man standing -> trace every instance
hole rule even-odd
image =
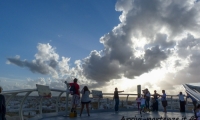
[[[79,85],[77,83],[78,79],[76,77],[73,81],[73,83],[69,83],[70,87],[71,87],[75,90],[72,90],[75,92],[71,93],[72,97],[72,107],[71,112],[76,112],[76,108],[77,106],[80,102],[80,96]]]
[[[114,95],[113,99],[115,99],[115,112],[118,112],[119,101],[119,97],[118,93],[123,92],[125,91],[118,91],[118,88],[115,88]]]
[[[6,112],[6,106],[5,99],[4,95],[0,94],[0,120],[6,120],[5,116]],[[1,93],[3,89],[2,88],[1,86],[0,88],[0,93]]]
[[[149,108],[149,103],[151,94],[150,93],[148,90],[149,89],[146,89],[145,100],[146,110],[147,108],[149,112],[150,111]]]

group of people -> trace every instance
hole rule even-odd
[[[89,108],[89,104],[91,101],[89,97],[90,93],[90,91],[87,86],[84,86],[82,90],[80,91],[79,88],[80,88],[78,82],[77,84],[78,79],[76,77],[73,81],[73,83],[68,83],[68,84],[71,88],[72,86],[76,89],[74,89],[75,91],[72,95],[72,105],[71,112],[75,112],[76,114],[76,110],[77,106],[80,102],[81,101],[81,108],[79,116],[81,116],[85,105],[86,105],[87,113],[89,117],[90,115]],[[81,100],[80,99],[80,93],[82,94]]]
[[[152,103],[151,107],[152,111],[158,111],[158,98],[161,98],[161,100],[163,108],[163,112],[167,113],[166,112],[167,102],[165,90],[162,90],[162,95],[159,94],[155,91],[157,90],[154,90],[154,94],[152,96],[150,93],[148,90],[149,89],[145,89],[144,91],[143,89],[143,93],[142,95],[138,94],[138,97],[136,99],[138,107],[138,111],[139,109],[141,114],[141,111],[149,110],[150,111],[149,105],[150,99],[151,98]],[[186,96],[181,93],[183,92],[181,92],[177,95],[179,99],[180,111],[181,112],[185,112],[185,106],[187,102],[187,100],[189,97],[192,101],[193,105],[194,116],[200,120],[200,104],[197,105],[197,100],[190,95],[188,93]]]
[[[136,98],[138,109],[138,111],[139,109],[141,114],[141,111],[146,111],[144,110],[150,111],[150,108],[151,108],[152,111],[158,111],[158,98],[162,97],[161,98],[163,108],[163,112],[167,112],[166,110],[167,102],[165,90],[162,90],[162,95],[158,94],[156,90],[154,90],[154,94],[152,96],[150,93],[148,89],[142,90],[143,92],[144,93],[140,95],[139,93],[137,98]],[[150,98],[152,103],[151,106],[150,105],[150,104]]]

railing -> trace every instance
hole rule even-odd
[[[10,96],[6,99],[6,105],[8,105],[13,98],[19,94],[23,93],[25,94],[22,98],[21,103],[20,101],[19,114],[20,120],[24,120],[23,110],[24,112],[23,106],[29,95],[34,92],[37,92],[37,89],[27,89],[23,90],[19,90],[9,91],[5,91],[1,94],[8,95]],[[135,99],[137,96],[137,94],[119,94],[121,100],[122,102],[122,97],[120,96],[125,96],[124,104],[125,105],[121,107],[125,107],[127,110],[132,105],[134,109],[134,105],[136,105],[136,103]],[[168,105],[167,109],[170,110],[177,110],[179,109],[179,105],[178,96],[174,95],[167,95]],[[60,106],[58,104],[60,99],[64,92],[65,94],[66,92],[66,90],[50,89],[50,90],[54,92],[58,92],[56,100],[56,109],[54,113],[58,114],[57,113],[59,112],[59,108]],[[38,111],[39,111],[40,118],[42,118],[43,111],[42,110],[42,104],[44,99],[41,96],[39,102],[39,107]],[[112,103],[111,109],[115,108],[114,107],[114,100],[112,100],[113,94],[114,93],[103,93],[104,98],[108,98],[108,96],[110,96]],[[68,108],[69,94],[66,94],[66,100],[65,113],[63,114],[68,114]],[[192,109],[192,105],[188,105],[189,101],[186,105],[186,110],[190,111],[190,109],[188,109],[188,106],[191,106]],[[99,109],[99,105],[103,103],[102,102],[100,99],[98,102],[98,108],[96,109]],[[160,106],[159,109],[162,109],[161,105],[158,106]],[[128,104],[131,103],[131,105]],[[130,99],[132,100],[129,100]]]
[[[24,93],[25,93],[25,94],[22,99],[20,103],[19,112],[19,114],[20,120],[24,120],[23,111],[23,107],[24,103],[27,98],[32,92],[36,92],[38,90],[36,89],[23,89],[25,90],[21,90],[5,91],[1,93],[4,95],[9,95],[9,96],[6,100],[6,105],[8,105],[12,98],[13,99],[17,94]],[[55,92],[59,92],[59,95],[57,96],[56,103],[56,113],[58,113],[58,103],[60,99],[60,98],[64,92],[65,94],[66,92],[66,90],[50,89],[51,91]],[[43,97],[40,97],[39,112],[40,115],[42,115],[42,105]],[[68,95],[65,96],[67,96],[66,101],[67,102],[69,101],[67,101],[68,99]],[[66,104],[66,108],[68,108],[68,104]],[[66,109],[66,113],[67,111],[69,109]]]

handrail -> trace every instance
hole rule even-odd
[[[11,96],[7,99],[6,104],[7,105],[9,104],[10,100],[14,98],[17,94],[21,93],[25,93],[25,94],[22,101],[21,101],[20,105],[19,114],[21,116],[19,116],[21,120],[23,119],[23,107],[22,107],[24,103],[27,98],[32,92],[37,91],[37,89],[23,89],[21,90],[14,90],[8,91],[4,91],[0,94],[6,95],[11,94]],[[68,112],[68,98],[69,94],[65,91],[67,90],[51,89],[50,90],[55,92],[59,92],[58,96],[55,97],[57,97],[56,102],[56,113],[60,112],[59,111],[58,106],[59,97],[60,98],[62,94],[66,92],[66,115]],[[128,98],[131,96],[137,96],[138,94],[123,93],[119,93],[119,96],[125,96],[123,95],[127,96],[126,98],[126,102],[128,102]],[[42,101],[43,101],[41,97],[39,107],[39,112],[42,117]],[[167,95],[165,96],[170,97],[168,98],[172,100],[171,101],[170,103],[172,104],[172,101],[173,97],[177,97],[178,99],[178,96],[176,95]],[[106,96],[107,95],[115,95],[112,93],[101,93]],[[172,109],[173,109],[172,105],[171,108]]]
[[[35,91],[37,91],[37,89],[24,89],[20,90],[16,90],[4,91],[0,94],[7,95],[11,94],[11,95],[6,101],[6,105],[8,105],[11,99],[17,95],[17,94],[21,93],[25,93],[25,95],[20,103],[19,114],[20,120],[23,120],[23,105],[25,101],[30,94]],[[66,93],[66,90],[52,89],[49,90],[56,92],[60,92],[60,93],[58,97],[59,98],[65,91]],[[39,110],[40,115],[42,115],[42,100],[43,100],[41,96]],[[56,108],[56,112],[58,112],[58,108]],[[58,99],[57,98],[56,103],[58,103]],[[58,107],[57,105],[56,107]]]

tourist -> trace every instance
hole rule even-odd
[[[140,94],[138,94],[138,98],[137,96],[136,100],[138,108],[138,110],[140,110],[140,106],[141,100]]]
[[[118,112],[119,101],[119,97],[118,93],[123,92],[125,91],[118,91],[118,88],[115,88],[114,95],[113,99],[115,100],[115,112]]]
[[[74,93],[72,95],[72,107],[71,112],[76,112],[76,108],[77,106],[80,102],[80,96],[79,85],[77,83],[78,79],[76,77],[73,81],[73,83],[69,83],[70,87],[74,88],[72,87],[76,88],[74,89]]]
[[[185,95],[181,94],[183,93],[181,91],[178,96],[179,96],[180,108],[180,112],[185,112],[185,105],[186,103],[184,99]]]
[[[153,107],[153,111],[158,111],[158,99],[160,96],[156,91],[155,89],[154,92],[153,97],[155,101]]]
[[[148,90],[149,89],[146,89],[145,100],[146,109],[150,111],[149,108],[149,103],[151,94],[150,93]]]
[[[140,113],[141,115],[141,111],[145,112],[144,108],[145,110],[145,97],[146,96],[142,95],[140,106]]]
[[[1,105],[0,106],[2,106],[0,114],[0,120],[6,120],[5,116],[6,114],[6,104],[4,95],[1,94],[1,93],[3,90],[4,89],[0,86],[0,103]]]
[[[167,102],[165,90],[162,90],[163,95],[162,93],[161,97],[162,105],[164,109],[163,113],[164,111],[166,114],[167,111],[166,110]]]
[[[196,116],[196,120],[200,120],[200,104],[198,104],[195,111],[196,115],[195,118]]]
[[[90,93],[90,92],[87,86],[83,86],[85,87],[81,90],[82,97],[81,98],[81,106],[80,117],[81,115],[83,110],[85,105],[86,105],[86,109],[87,109],[88,116],[90,116],[89,109],[89,104],[91,101],[89,97]]]

